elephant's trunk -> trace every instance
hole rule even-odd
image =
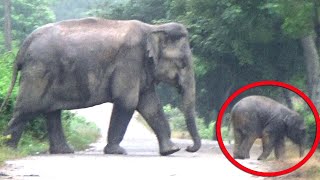
[[[305,149],[307,142],[307,136],[305,132],[305,130],[303,130],[302,135],[303,133],[302,138],[302,139],[299,145],[299,152],[301,158],[302,156],[303,158]]]
[[[201,140],[198,133],[195,120],[195,84],[194,73],[191,67],[190,70],[184,79],[181,83],[182,93],[182,99],[183,111],[186,122],[187,128],[193,140],[193,146],[189,146],[186,150],[189,152],[195,152],[200,149],[201,145]]]
[[[304,145],[299,145],[299,151],[300,157],[303,157],[304,155],[304,149],[305,151]]]

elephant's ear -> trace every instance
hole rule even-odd
[[[157,65],[160,57],[160,45],[161,39],[160,35],[164,33],[159,31],[154,31],[149,34],[147,38],[147,47],[148,57],[153,59],[155,65]]]
[[[299,127],[299,130],[306,130],[306,125],[303,123],[301,123]]]

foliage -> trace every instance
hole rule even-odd
[[[53,0],[13,0],[12,3],[12,21],[13,39],[16,45],[19,45],[22,40],[30,33],[35,29],[43,25],[55,21],[55,15],[51,7]],[[3,6],[4,5],[0,4],[0,14],[3,14]],[[2,15],[0,18],[0,24],[3,24],[4,19]]]
[[[21,153],[16,151],[12,151],[12,149],[7,147],[2,147],[0,144],[0,167],[4,162],[5,161],[9,159],[13,159],[18,158],[25,156]]]
[[[316,125],[315,118],[311,110],[306,104],[305,102],[297,101],[295,101],[294,104],[294,109],[304,118],[307,130],[307,143],[310,147],[313,145],[316,133]]]
[[[98,5],[100,6],[92,12],[96,15],[112,19],[118,19],[122,20],[127,19],[133,19],[140,20],[145,22],[149,22],[149,23],[153,21],[166,18],[167,1],[165,0],[131,0],[125,1],[122,3],[115,1],[107,0],[103,3]],[[106,9],[108,10],[103,10]]]
[[[49,148],[47,137],[47,134],[45,130],[44,119],[39,118],[33,122],[34,128],[29,124],[24,133],[19,144],[18,149],[14,151],[3,144],[7,139],[7,137],[0,136],[0,166],[6,159],[12,159],[21,157],[26,156],[30,154],[34,154],[45,153]],[[94,123],[88,122],[84,118],[76,116],[76,115],[68,111],[64,111],[62,117],[63,121],[63,126],[68,143],[73,146],[75,150],[79,151],[88,148],[90,144],[96,141],[100,135],[99,130]],[[1,135],[2,134],[3,130],[0,130]],[[36,127],[40,127],[40,129],[36,129]]]
[[[63,126],[68,143],[70,143],[75,149],[76,150],[83,150],[89,147],[90,144],[94,142],[98,139],[100,135],[99,130],[95,124],[91,122],[87,122],[83,117],[79,117],[75,115],[75,114],[68,111],[64,111],[62,116],[63,120]]]
[[[104,0],[56,0],[53,2],[52,9],[55,14],[57,22],[58,21],[70,19],[83,18],[93,13],[97,13],[97,9],[94,7],[98,5],[97,4],[103,3]]]
[[[16,53],[10,52],[6,52],[8,53],[1,54],[0,57],[0,103],[1,105],[7,93],[9,85],[10,85],[12,74],[12,66],[14,59]],[[12,110],[13,112],[13,100],[15,99],[17,92],[17,88],[15,88],[12,94],[12,98],[10,98],[5,109],[0,114],[0,131],[2,131],[5,126],[5,125],[9,120],[9,115],[10,117]],[[13,51],[16,52],[16,50]]]
[[[169,123],[174,134],[179,134],[180,137],[189,137],[186,125],[185,119],[183,114],[178,108],[174,107],[173,108],[170,104],[166,104],[168,105],[165,105],[163,109],[164,109],[165,114],[167,117],[169,121]],[[211,123],[207,126],[202,118],[196,118],[196,124],[199,131],[199,134],[202,139],[212,139],[213,137],[213,132],[214,122]]]

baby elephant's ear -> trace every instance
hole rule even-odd
[[[306,127],[304,123],[301,123],[300,127],[299,125],[299,130],[306,130]]]

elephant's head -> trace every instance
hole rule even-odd
[[[306,144],[307,139],[306,132],[306,127],[303,119],[300,115],[296,114],[294,115],[286,121],[287,127],[287,136],[295,143],[299,146],[299,150],[300,156],[301,158],[304,154],[304,152]]]
[[[155,67],[154,72],[154,77],[156,81],[161,81],[176,86],[182,96],[182,100],[183,110],[188,130],[194,142],[194,145],[187,148],[187,151],[194,152],[200,148],[201,142],[195,123],[195,81],[190,47],[188,40],[188,33],[186,29],[183,25],[176,23],[169,23],[154,27],[147,40],[147,46],[149,58],[153,61]]]

